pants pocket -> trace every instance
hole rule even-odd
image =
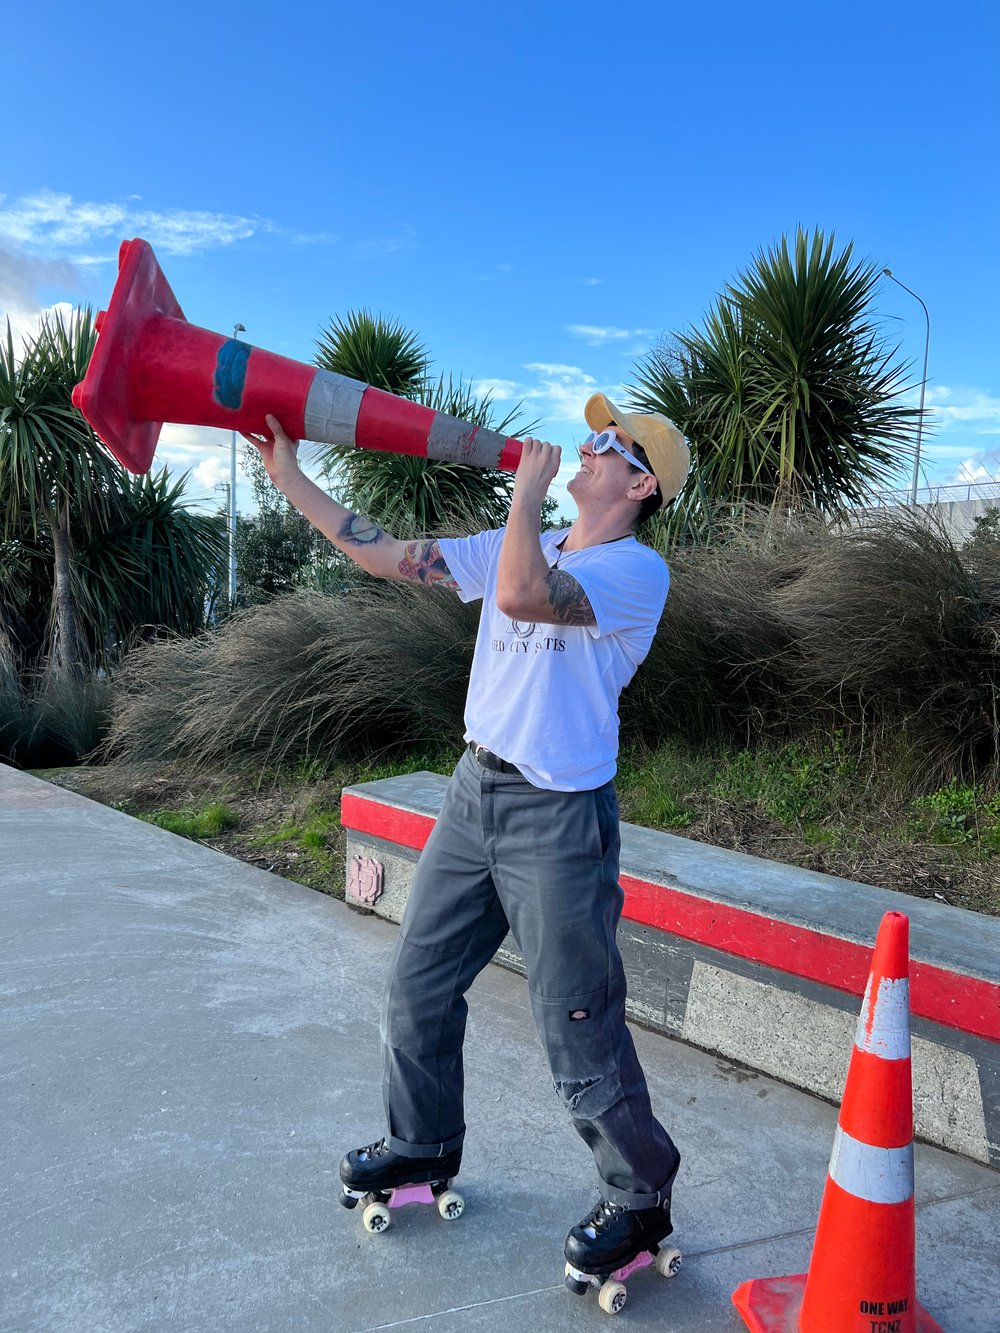
[[[606,988],[598,991],[567,997],[542,997],[532,994],[531,1001],[536,1025],[548,1058],[555,1089],[574,1118],[588,1120],[603,1114],[624,1096],[616,1056],[617,1045],[608,1013]]]

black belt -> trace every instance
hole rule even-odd
[[[469,748],[477,762],[483,767],[493,771],[521,776],[521,770],[516,766],[504,760],[485,747],[473,741],[469,741]]]

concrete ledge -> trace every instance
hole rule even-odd
[[[1000,1168],[1000,920],[623,823],[621,881],[626,897],[619,939],[629,979],[629,1014],[632,1019],[837,1102],[840,1098],[877,928],[886,910],[904,911],[910,922],[915,1131],[922,1139]],[[345,788],[341,818],[348,835],[348,867],[366,857],[381,865],[381,894],[372,906],[377,915],[400,921],[417,859],[440,809],[448,779],[422,772]],[[497,960],[523,973],[520,956],[509,937]]]

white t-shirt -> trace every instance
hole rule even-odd
[[[550,567],[556,562],[580,583],[594,611],[597,625],[587,627],[513,621],[496,606],[497,567],[504,529],[460,539],[441,539],[440,550],[465,602],[484,599],[465,710],[466,740],[473,740],[520,768],[532,785],[558,791],[591,790],[609,781],[616,772],[619,726],[617,698],[649,650],[668,592],[669,572],[660,555],[631,537],[559,555],[558,545],[569,529],[543,533],[541,547]]]

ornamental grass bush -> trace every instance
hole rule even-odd
[[[186,760],[217,767],[257,765],[269,769],[287,765],[399,753],[408,749],[461,743],[463,703],[477,625],[477,609],[449,596],[397,584],[365,582],[334,596],[308,591],[296,592],[238,614],[221,628],[193,639],[142,645],[132,653],[117,678],[116,704],[104,757],[129,761]]]
[[[105,678],[80,680],[43,676],[26,679],[7,664],[0,651],[0,761],[26,768],[74,765],[81,762],[99,746],[107,732],[111,703],[111,685]]]
[[[1000,757],[1000,560],[967,562],[950,537],[921,514],[901,508],[830,525],[819,518],[787,524],[770,514],[750,515],[715,545],[677,551],[671,559],[672,585],[661,626],[646,662],[622,704],[624,732],[648,744],[668,735],[697,743],[725,740],[742,747],[843,734],[852,750],[874,750],[884,743],[910,750],[927,781],[968,770],[996,776]]]
[[[672,586],[661,626],[646,662],[622,699],[623,743],[651,748],[670,740],[716,752],[821,742],[834,736],[846,753],[867,754],[869,772],[881,754],[908,757],[914,787],[971,774],[990,781],[997,777],[1000,704],[1000,559],[967,562],[948,536],[905,509],[835,527],[820,519],[786,522],[765,514],[746,517],[714,545],[677,551],[671,558]],[[418,749],[461,745],[463,704],[479,609],[445,593],[368,581],[332,596],[302,591],[242,613],[221,628],[193,639],[149,644],[134,650],[120,675],[106,756],[137,760],[193,760],[209,765],[266,765],[397,755]]]

